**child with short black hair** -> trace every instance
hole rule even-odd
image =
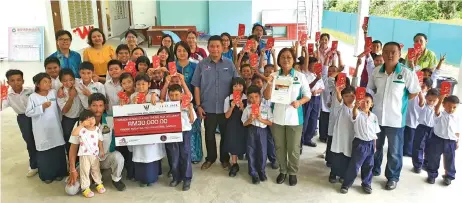
[[[77,92],[81,102],[84,109],[88,109],[89,108],[88,103],[88,96],[89,96],[94,93],[100,93],[104,95],[106,95],[104,86],[102,83],[98,82],[94,82],[92,78],[93,78],[94,72],[94,67],[92,63],[88,62],[82,62],[80,65],[79,69],[80,79],[76,79],[76,84],[75,84]]]
[[[148,68],[151,66],[151,63],[148,57],[144,56],[140,56],[136,61],[136,65],[135,66],[137,73],[147,73]]]
[[[352,120],[354,127],[354,139],[352,145],[351,159],[348,165],[340,192],[345,194],[352,185],[357,176],[359,170],[361,167],[362,190],[368,194],[372,193],[371,183],[372,179],[372,171],[374,163],[375,141],[380,130],[377,116],[371,112],[373,105],[373,96],[367,93],[364,99],[356,102],[352,114]]]
[[[108,106],[107,110],[108,116],[112,117],[112,107],[116,105],[119,105],[119,98],[118,93],[123,90],[120,78],[123,72],[122,63],[121,61],[117,60],[110,60],[108,63],[108,74],[106,75],[110,76],[106,81],[104,85],[104,87],[107,97],[108,102]],[[113,125],[112,118],[109,119],[111,120],[109,124],[112,129]]]
[[[460,102],[459,98],[454,95],[446,96],[448,95],[441,95],[438,103],[435,108],[435,114],[436,116],[432,136],[429,141],[428,151],[428,162],[427,171],[428,175],[427,182],[434,185],[436,177],[438,177],[438,171],[440,164],[441,155],[443,154],[443,161],[446,174],[442,176],[444,179],[443,183],[446,185],[450,185],[452,180],[454,180],[456,172],[455,165],[455,150],[457,150],[459,146],[459,137],[462,130],[461,125],[462,121],[461,116],[456,114],[456,109]],[[442,104],[444,110],[443,112],[439,111]]]
[[[0,104],[1,110],[11,107],[17,115],[17,122],[26,145],[29,157],[29,169],[26,175],[28,177],[34,176],[38,173],[37,158],[37,151],[35,146],[35,142],[32,127],[32,119],[26,116],[25,113],[29,97],[35,90],[31,88],[22,86],[24,85],[23,72],[19,70],[15,69],[11,69],[6,72],[7,83],[10,87],[7,93],[6,98],[0,98]],[[0,82],[0,85],[3,89],[6,85]]]
[[[252,84],[252,78],[254,74],[253,73],[252,69],[249,64],[243,64],[241,67],[240,72],[240,76],[245,80],[244,93],[248,87]]]
[[[267,178],[265,170],[267,155],[267,139],[268,133],[267,126],[271,126],[273,117],[271,107],[265,104],[261,96],[260,88],[252,84],[247,90],[247,94],[249,98],[249,104],[244,110],[242,114],[241,119],[243,126],[248,127],[247,144],[247,151],[249,174],[252,178],[252,183],[257,185],[261,181],[266,181]]]
[[[46,73],[51,77],[52,85],[52,89],[58,90],[62,85],[58,77],[59,75],[60,70],[61,70],[59,58],[51,56],[47,58],[46,58],[44,62],[44,65]]]

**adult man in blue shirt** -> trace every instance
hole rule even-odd
[[[70,32],[66,30],[60,30],[56,32],[55,37],[58,48],[58,50],[54,53],[49,56],[57,57],[59,59],[61,68],[63,69],[67,68],[72,70],[76,78],[80,78],[79,71],[79,66],[82,60],[80,54],[77,52],[70,50],[70,48],[72,40],[72,36]]]

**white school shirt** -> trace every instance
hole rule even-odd
[[[123,91],[123,89],[119,81],[116,85],[111,79],[105,82],[104,86],[108,102],[108,107],[107,112],[109,116],[112,116],[112,107],[117,105],[119,104],[119,100],[118,93],[122,91]]]
[[[352,142],[354,138],[354,126],[351,118],[352,116],[352,108],[347,107],[346,105],[342,104],[341,106],[337,107],[331,111],[330,115],[332,115],[331,120],[329,120],[329,129],[333,129],[332,134],[333,135],[332,140],[331,151],[335,153],[343,153],[346,157],[351,157],[352,147]]]
[[[83,107],[81,103],[80,99],[77,94],[73,99],[73,103],[71,107],[67,113],[63,114],[65,116],[69,118],[77,118],[79,117],[81,112],[83,109]],[[66,103],[69,99],[69,88],[63,88],[63,89],[65,96],[62,98],[58,98],[58,106],[59,106],[61,111],[62,111]]]
[[[166,155],[164,143],[157,143],[155,144],[138,145],[132,146],[128,146],[128,148],[133,154],[132,160],[133,162],[142,163],[149,163],[160,160],[161,159]],[[150,103],[151,102],[152,92],[148,92],[146,95],[146,103]],[[134,97],[135,98],[138,94],[138,92],[134,92],[130,97],[130,102],[132,102]]]
[[[104,86],[102,83],[98,82],[93,82],[93,80],[86,86],[84,85],[82,80],[78,78],[76,78],[75,85],[76,85],[76,89],[78,93],[78,95],[81,101],[82,105],[84,109],[88,109],[89,107],[88,101],[88,97],[84,95],[80,89],[81,88],[87,88],[92,94],[95,93],[100,93],[104,95],[106,95]]]
[[[18,94],[14,92],[14,90],[10,87],[8,90],[7,96],[6,100],[2,100],[2,110],[7,108],[10,107],[18,114],[23,114],[25,113],[29,97],[33,92],[34,94],[34,89],[29,87],[23,87],[22,91]]]
[[[443,139],[447,139],[457,141],[458,137],[456,136],[456,132],[457,133],[461,134],[462,130],[462,120],[460,116],[457,112],[450,114],[443,110],[438,117],[435,118],[435,124],[433,129],[434,133],[434,134]]]
[[[260,106],[260,114],[263,120],[264,119],[265,119],[271,122],[273,122],[273,114],[272,114],[270,106],[268,106],[262,99]],[[241,119],[242,123],[248,122],[247,121],[251,115],[252,111],[252,106],[250,103],[244,110]],[[268,126],[256,119],[250,124],[256,127],[265,128]]]
[[[420,85],[416,74],[400,63],[397,63],[395,71],[388,76],[385,71],[385,65],[375,68],[371,77],[368,83],[368,88],[375,91],[373,113],[376,114],[379,120],[379,125],[397,128],[402,128],[405,124],[405,118],[406,106],[408,103],[408,94],[415,94],[421,91]]]
[[[330,86],[328,72],[328,66],[323,66],[322,73],[322,78],[324,89],[322,93],[321,94],[321,110],[324,112],[330,112],[330,107],[327,105],[332,102],[331,98],[332,88],[335,88],[335,86],[333,87]]]
[[[303,124],[304,120],[303,115],[303,108],[301,104],[297,109],[290,105],[274,103],[273,108],[272,106],[273,111],[273,115],[278,115],[273,118],[273,123],[280,125],[294,126],[298,126]],[[291,95],[291,101],[295,101],[300,99],[304,96],[310,98],[311,98],[311,92],[308,84],[304,75],[300,72],[292,69],[288,76],[293,77],[293,85]],[[276,79],[280,75],[282,75],[282,68],[277,72],[270,74]],[[275,82],[272,88],[274,88]]]
[[[60,80],[59,81],[59,77],[55,78],[51,78],[52,85],[52,89],[56,90],[57,92],[58,90],[58,89],[62,87],[62,84]]]
[[[368,79],[370,79],[372,76],[372,74],[375,68],[374,60],[372,56],[369,53],[368,56],[366,58],[366,67],[365,67],[367,71],[368,75]]]
[[[417,95],[414,99],[410,100],[409,99],[406,115],[406,126],[411,128],[416,129],[419,123],[418,122],[419,114],[421,107],[420,109],[419,102],[419,98]]]
[[[358,110],[358,114],[355,120],[352,116],[352,120],[354,127],[354,137],[364,141],[371,141],[377,139],[377,134],[381,131],[378,123],[378,119],[376,115],[371,112],[370,113],[369,115],[360,110]]]
[[[431,106],[425,103],[425,105],[419,109],[419,114],[418,123],[432,128],[434,127],[435,113],[435,106]]]
[[[436,88],[437,86],[437,80],[440,79],[441,70],[437,69],[435,69],[432,73],[431,77],[430,77],[432,81],[432,88]]]
[[[229,96],[225,98],[224,105],[224,111],[225,113],[229,110],[231,105],[230,100],[233,99],[233,94],[229,95]],[[248,97],[244,94],[242,94],[241,97],[241,101],[248,99],[246,98]],[[239,108],[240,106],[240,104],[236,104],[236,107]]]
[[[37,151],[45,151],[65,144],[61,125],[61,117],[59,108],[57,102],[56,90],[50,89],[47,96],[42,96],[36,93],[32,93],[29,98],[25,114],[32,119],[32,128],[36,147]],[[47,108],[43,110],[42,104],[48,101],[51,101],[51,105]]]
[[[78,136],[79,140],[79,145],[78,156],[88,156],[86,155],[94,156],[98,156],[99,154],[99,148],[98,143],[99,141],[103,141],[103,137],[98,128],[99,127],[95,127],[95,130],[89,130],[85,128],[81,129]]]
[[[313,73],[308,71],[309,72],[301,72],[306,76],[308,84],[308,85],[315,81],[317,75]],[[315,84],[310,90],[312,93],[316,90],[320,89],[324,89],[324,83],[322,79],[319,79]],[[320,93],[315,95],[312,94],[312,96],[317,96],[321,95]]]
[[[102,141],[104,152],[104,156],[103,158],[99,158],[100,161],[104,161],[106,159],[110,152],[110,147],[112,140],[112,129],[106,124],[99,123],[97,127],[98,129],[98,133],[102,135],[103,140]],[[73,144],[80,145],[80,141],[78,136],[70,136],[69,141],[69,143]]]
[[[189,108],[186,108],[181,110],[181,114],[182,130],[183,132],[187,131],[191,131],[192,129],[192,125],[189,118]],[[197,118],[197,116],[195,112],[193,110],[193,123]]]

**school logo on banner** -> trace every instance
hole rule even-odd
[[[143,106],[146,111],[148,111],[150,106],[151,105],[145,105]]]
[[[163,140],[163,142],[167,140],[167,137],[164,135],[163,134],[160,138],[162,142]]]

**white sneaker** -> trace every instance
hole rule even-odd
[[[29,169],[28,173],[26,175],[27,177],[31,177],[35,176],[38,172],[38,169]]]

